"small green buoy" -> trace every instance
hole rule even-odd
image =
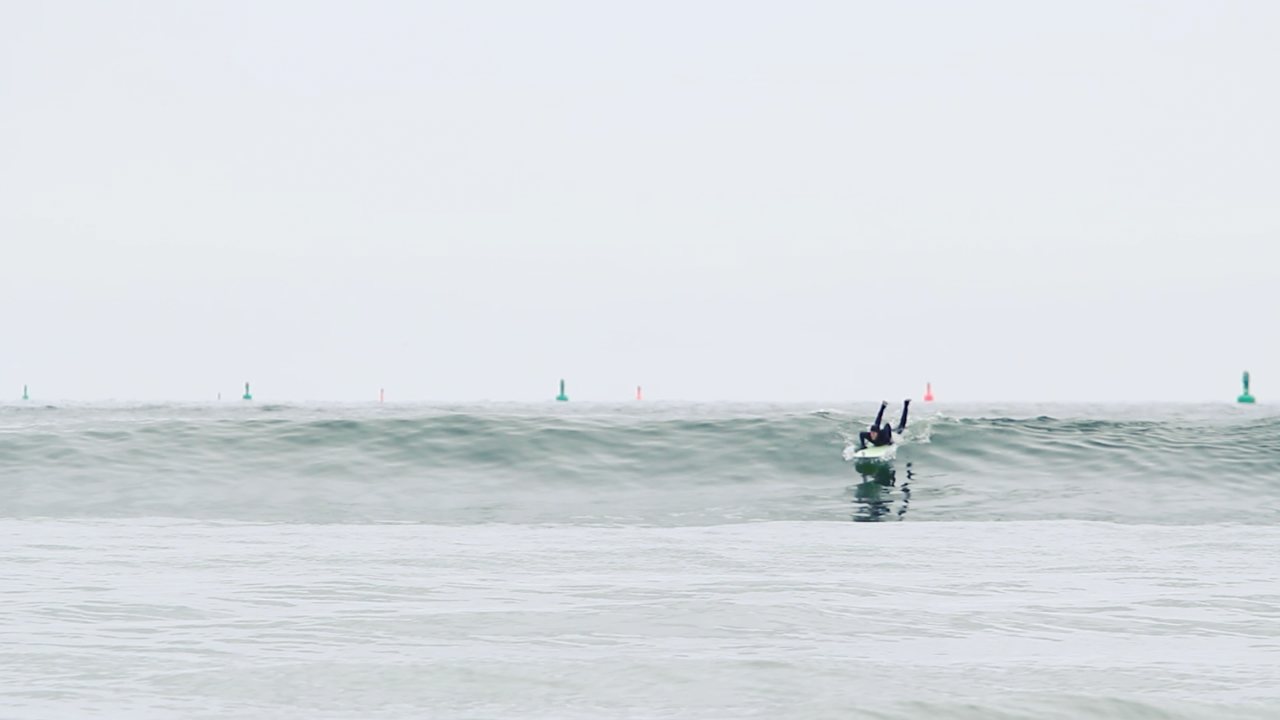
[[[565,393],[565,381],[562,379],[560,382],[560,394],[556,398],[557,401],[568,401],[569,399]]]
[[[25,400],[29,400],[28,390],[28,386],[24,384],[23,396],[22,399]]]
[[[243,396],[243,400],[252,400],[252,396],[250,392],[250,386],[247,381],[245,384],[245,392]]]
[[[1255,398],[1249,393],[1249,385],[1250,379],[1249,372],[1245,371],[1243,374],[1243,393],[1236,399],[1240,403],[1255,403]]]

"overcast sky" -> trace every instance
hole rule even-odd
[[[1260,400],[1280,399],[1280,41],[1280,4],[1272,2],[454,2],[0,2],[0,400],[15,400],[26,383],[38,399],[200,400],[231,396],[248,379],[261,400],[390,400],[534,400],[553,397],[563,377],[574,400],[626,400],[640,384],[651,399],[835,401],[919,396],[929,380],[942,400],[1233,400],[1242,370],[1251,369]]]

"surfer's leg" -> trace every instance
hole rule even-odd
[[[879,428],[886,408],[887,408],[887,401],[882,401],[882,402],[875,420],[872,424],[872,428]]]
[[[906,399],[904,402],[902,414],[899,426],[897,431],[900,433],[905,429],[907,422],[910,399]]]
[[[870,437],[870,433],[867,431],[862,431],[859,436],[860,445],[860,449],[865,448]]]

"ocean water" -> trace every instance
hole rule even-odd
[[[0,404],[0,718],[247,718],[1280,718],[1280,412],[1262,405],[913,405],[913,421],[890,463],[854,463],[849,452],[875,405],[719,405],[673,404],[281,405],[229,402],[217,404]]]

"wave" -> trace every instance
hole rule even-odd
[[[1080,519],[1138,523],[1274,523],[1280,514],[1280,417],[1221,409],[1147,408],[1156,419],[1127,418],[1144,412],[1133,408],[1056,408],[1074,416],[1020,415],[1021,407],[993,416],[947,410],[913,420],[892,463],[851,463],[845,455],[870,417],[846,411],[785,406],[694,405],[604,406],[489,405],[479,406],[200,406],[162,404],[145,406],[0,407],[0,517],[108,517],[153,516],[300,522],[560,523],[567,522],[679,525],[770,520],[887,519],[932,520]]]

